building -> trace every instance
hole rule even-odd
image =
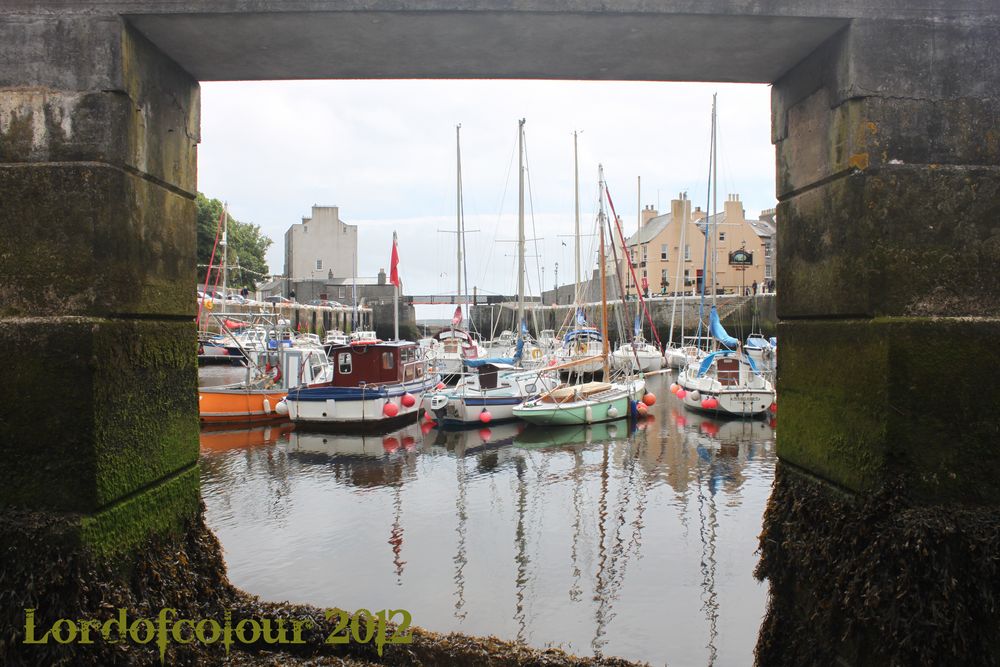
[[[776,270],[775,262],[777,237],[776,226],[776,210],[772,208],[761,211],[758,220],[750,220],[749,224],[759,236],[764,250],[764,271],[765,283],[775,280]]]
[[[301,223],[292,225],[285,233],[285,259],[284,276],[291,283],[309,280],[350,277],[355,275],[357,264],[358,230],[357,225],[348,225],[339,219],[339,207],[313,205],[311,217],[304,217]]]
[[[721,212],[709,217],[697,206],[692,212],[690,200],[683,193],[671,202],[671,212],[661,215],[651,206],[642,211],[640,229],[625,241],[641,288],[648,288],[650,293],[699,292],[703,276],[703,267],[707,261],[711,275],[714,258],[706,250],[706,239],[710,234],[715,240],[715,253],[716,289],[725,293],[738,293],[754,283],[761,285],[765,278],[765,248],[760,234],[747,220],[738,195],[729,195]],[[730,264],[739,250],[748,253],[751,263],[743,267]],[[627,278],[630,293],[635,294],[636,288],[626,264],[622,262],[621,274]],[[684,248],[680,243],[682,227],[684,231]]]

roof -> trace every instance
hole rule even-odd
[[[345,286],[350,286],[356,283],[359,286],[363,286],[379,285],[378,278],[376,277],[359,277],[356,278],[348,277],[339,278],[335,277],[331,279],[320,280],[319,282],[323,282],[328,285]]]
[[[763,238],[774,237],[776,233],[776,225],[772,222],[765,220],[748,220],[747,222],[758,236]]]
[[[626,245],[631,246],[643,243],[647,243],[659,235],[672,221],[672,213],[665,213],[665,214],[654,217],[643,224],[637,232],[626,239]]]

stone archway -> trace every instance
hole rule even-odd
[[[171,532],[199,511],[191,286],[194,282],[194,204],[200,80],[320,77],[550,78],[749,81],[773,83],[773,128],[778,176],[782,429],[778,454],[786,464],[776,496],[790,502],[820,493],[816,508],[843,508],[825,489],[863,500],[899,483],[891,508],[921,518],[945,511],[967,546],[996,547],[971,526],[994,525],[1000,478],[994,446],[1000,391],[995,340],[1000,332],[1000,175],[1000,9],[985,0],[900,7],[896,2],[798,2],[779,7],[728,0],[602,3],[591,0],[510,4],[499,0],[442,0],[428,3],[304,0],[268,4],[237,0],[105,0],[83,3],[50,0],[9,0],[0,21],[0,339],[15,352],[0,390],[0,403],[11,408],[0,421],[1,507],[11,525],[28,510],[70,522],[63,530],[98,555],[128,554],[151,534]],[[808,542],[846,537],[810,528],[775,504],[768,524]],[[777,590],[777,606],[789,614],[829,602],[796,587]],[[963,562],[929,546],[944,573],[963,584]],[[765,562],[788,569],[795,563],[765,543]],[[859,647],[846,647],[845,659],[864,662]]]

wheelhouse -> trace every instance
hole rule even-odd
[[[375,341],[367,344],[333,345],[327,351],[333,365],[334,375],[332,386],[343,387],[355,387],[361,385],[373,385],[407,383],[420,380],[426,375],[426,361],[415,343],[408,341]]]

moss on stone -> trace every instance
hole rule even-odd
[[[196,464],[128,497],[94,514],[83,517],[80,524],[80,541],[84,548],[102,559],[128,555],[152,535],[176,533],[197,514],[200,501],[200,472]]]
[[[0,387],[0,401],[17,409],[5,410],[0,418],[0,454],[4,459],[4,484],[0,484],[0,505],[93,512],[196,462],[198,451],[197,388],[192,322],[64,318],[60,319],[9,320],[0,321],[0,344],[16,350],[45,350],[45,354],[24,354],[12,365]]]
[[[1000,403],[1000,390],[993,376],[1000,365],[1000,355],[994,342],[1000,335],[1000,320],[944,318],[883,318],[866,320],[785,321],[779,327],[781,341],[778,392],[783,424],[777,452],[784,459],[851,490],[870,492],[891,477],[905,476],[913,498],[926,502],[953,502],[971,504],[1000,504],[1000,462],[994,454],[1000,428],[991,410]]]

